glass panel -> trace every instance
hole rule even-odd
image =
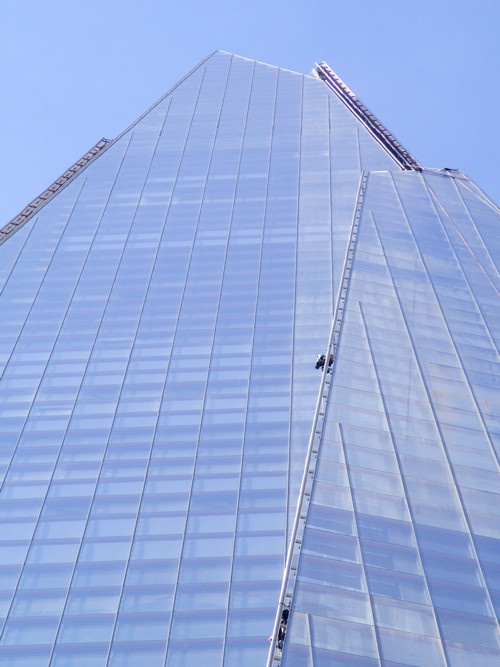
[[[499,647],[493,605],[500,606],[498,502],[499,403],[498,211],[459,170],[403,170],[347,105],[320,80],[217,51],[187,76],[0,245],[0,542],[0,573],[3,663],[15,665],[157,665],[163,667],[209,664],[248,667],[264,664],[297,502],[320,376],[313,362],[326,345],[340,288],[345,286],[329,388],[311,468],[312,489],[305,501],[294,561],[291,614],[282,665],[435,665],[448,664],[490,664]],[[352,230],[356,248],[346,256]],[[358,200],[362,172],[363,200]]]

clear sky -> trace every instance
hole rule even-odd
[[[0,226],[6,223],[102,137],[114,138],[205,56],[219,49],[307,74],[316,61],[325,60],[414,156],[425,166],[462,168],[499,203],[499,69],[500,0],[232,0],[0,0],[0,124],[3,150],[0,165]]]

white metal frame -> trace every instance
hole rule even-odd
[[[281,665],[282,651],[276,646],[283,609],[291,609],[295,585],[299,554],[307,517],[320,444],[322,439],[326,409],[342,324],[355,249],[368,173],[362,172],[358,189],[357,202],[351,227],[349,240],[343,266],[342,278],[325,355],[325,362],[322,373],[305,460],[302,479],[299,491],[296,513],[292,528],[286,559],[276,615],[272,634],[270,638],[271,644],[267,660],[266,667],[277,667]],[[330,355],[333,355],[333,365],[329,366]]]

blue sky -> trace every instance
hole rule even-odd
[[[496,158],[500,153],[498,122],[500,111],[498,36],[500,24],[500,0],[253,0],[249,2],[218,0],[27,0],[0,0],[0,124],[3,148],[0,166],[0,227],[7,222],[103,136],[112,139],[203,58],[217,48],[307,74],[316,61],[325,60],[417,159],[427,167],[455,167],[463,169],[493,198],[500,202],[500,186]]]

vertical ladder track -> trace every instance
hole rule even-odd
[[[316,63],[316,70],[320,79],[331,89],[343,103],[363,124],[370,133],[398,164],[404,170],[411,170],[422,171],[423,167],[418,162],[377,118],[357,97],[334,71],[330,68],[326,62]]]
[[[55,181],[50,186],[31,202],[15,217],[2,228],[0,230],[0,245],[6,240],[29,220],[49,201],[66,186],[86,167],[99,155],[108,147],[111,142],[107,139],[103,138],[81,158],[70,167]]]
[[[277,645],[283,611],[291,608],[293,598],[301,546],[305,528],[318,457],[319,449],[323,434],[328,399],[345,309],[359,226],[368,175],[362,172],[358,189],[357,200],[352,222],[349,239],[343,265],[342,277],[325,354],[325,363],[323,369],[305,458],[303,474],[298,496],[297,508],[289,542],[278,604],[266,667],[280,667],[282,659],[282,651]],[[333,365],[329,366],[330,355],[333,355]]]

